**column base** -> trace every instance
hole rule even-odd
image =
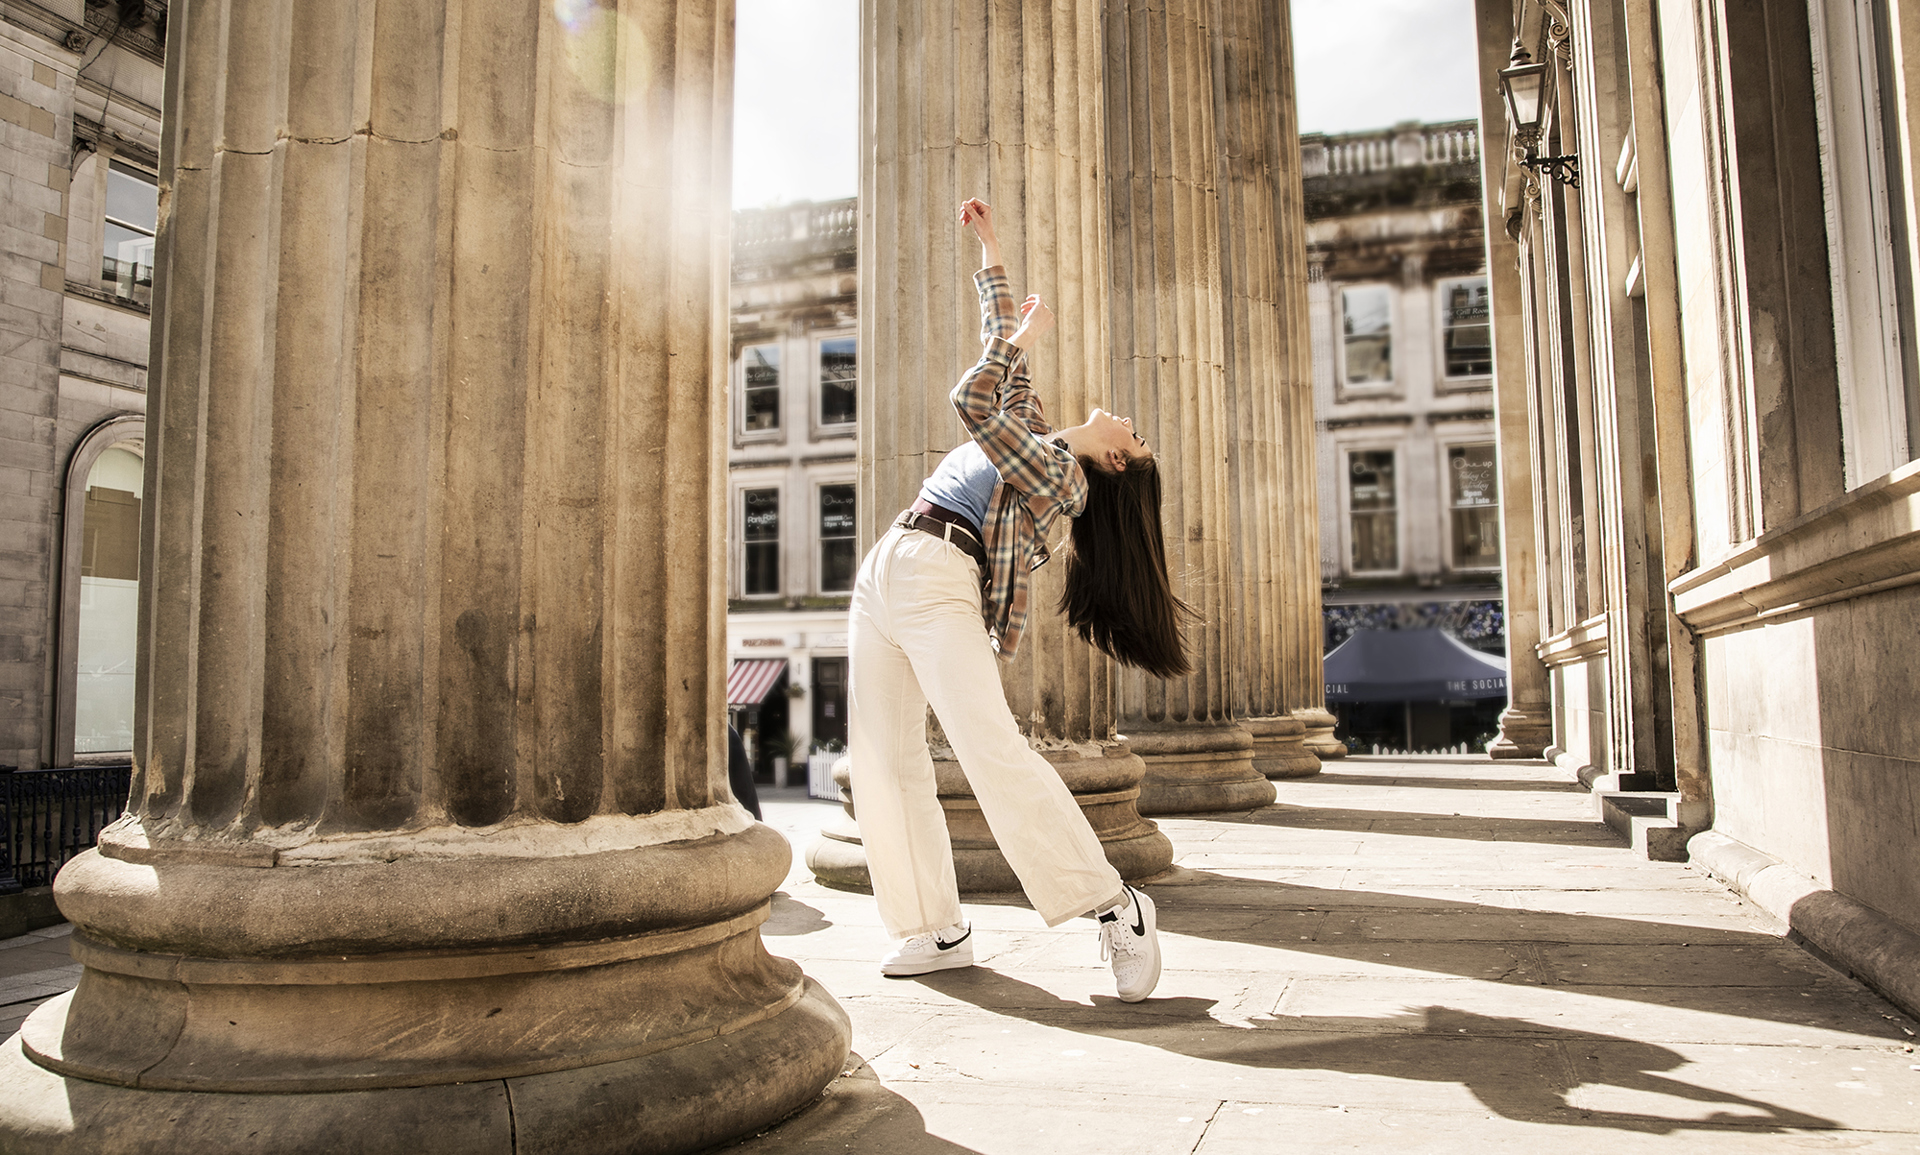
[[[852,1038],[846,1015],[824,990],[808,978],[798,998],[774,1015],[728,1033],[619,1062],[482,1082],[325,1093],[249,1094],[135,1089],[63,1076],[31,1062],[16,1038],[0,1048],[0,1149],[19,1155],[161,1155],[189,1148],[233,1155],[325,1155],[346,1150],[376,1155],[613,1155],[692,1152],[760,1130],[806,1105],[837,1075]],[[41,1007],[64,1019],[69,995]]]
[[[1552,741],[1552,721],[1546,703],[1511,705],[1499,715],[1500,735],[1486,747],[1486,753],[1495,760],[1541,758]]]
[[[1253,766],[1254,740],[1248,730],[1236,724],[1215,723],[1163,729],[1132,726],[1127,736],[1148,769],[1140,791],[1140,813],[1150,815],[1250,810],[1270,805],[1276,797],[1274,786]]]
[[[1107,859],[1126,881],[1140,883],[1163,873],[1172,866],[1172,843],[1152,822],[1142,819],[1136,805],[1145,764],[1124,743],[1105,747],[1102,756],[1088,757],[1073,749],[1041,751],[1062,777],[1098,837]],[[948,825],[958,889],[962,895],[1020,893],[1021,884],[998,847],[957,761],[935,758],[937,787]],[[871,893],[871,881],[844,759],[833,772],[841,793],[843,814],[807,851],[807,865],[820,883],[836,888]]]
[[[1288,716],[1245,719],[1242,723],[1252,735],[1254,742],[1253,765],[1255,771],[1272,780],[1307,777],[1318,774],[1321,768],[1321,760],[1304,746],[1305,727],[1301,720]]]
[[[1301,720],[1306,728],[1304,744],[1307,749],[1322,761],[1335,760],[1346,757],[1349,752],[1345,745],[1334,736],[1337,719],[1324,708],[1315,707],[1293,710],[1292,716]]]
[[[75,928],[70,949],[84,968],[76,990],[35,1010],[0,1059],[0,1151],[136,1152],[199,1149],[227,1152],[576,1152],[693,1151],[756,1131],[809,1101],[836,1075],[851,1040],[846,1014],[791,961],[767,954],[758,931],[792,853],[783,838],[730,805],[701,810],[472,830],[389,831],[288,845],[156,838],[135,819],[122,822],[60,872],[55,891]]]

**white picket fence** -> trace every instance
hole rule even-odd
[[[817,799],[838,800],[840,792],[832,777],[833,767],[838,760],[845,757],[844,753],[826,752],[811,753],[807,760],[808,776],[808,797]]]
[[[1461,755],[1476,754],[1483,752],[1469,743],[1463,742],[1455,745],[1435,748],[1424,748],[1415,750],[1386,747],[1376,743],[1371,745],[1370,754],[1377,756]]]

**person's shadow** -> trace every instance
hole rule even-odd
[[[1157,999],[1131,1007],[1107,996],[1094,996],[1095,1010],[983,967],[925,975],[918,982],[991,1012],[1068,1030],[1154,1046],[1197,1059],[1271,1069],[1319,1070],[1464,1085],[1488,1109],[1508,1119],[1666,1134],[1683,1129],[1730,1127],[1746,1132],[1775,1133],[1791,1129],[1837,1129],[1838,1122],[1666,1076],[1689,1061],[1675,1051],[1642,1041],[1433,1006],[1411,1008],[1392,1018],[1281,1016],[1257,1018],[1242,1028],[1223,1023],[1208,1014],[1215,1001],[1196,998]],[[1569,1102],[1570,1093],[1587,1084],[1660,1094],[1728,1108],[1694,1119],[1582,1108]]]

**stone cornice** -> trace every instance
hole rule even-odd
[[[1603,613],[1586,620],[1553,637],[1543,640],[1535,649],[1542,662],[1550,667],[1565,665],[1591,658],[1606,651],[1608,637],[1607,618]]]
[[[1669,586],[1676,612],[1695,632],[1713,633],[1802,612],[1820,605],[1920,582],[1920,461],[1909,464],[1831,504],[1758,537],[1719,562],[1685,573]]]

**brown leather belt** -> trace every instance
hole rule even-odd
[[[903,512],[894,524],[909,529],[927,533],[954,544],[984,568],[990,565],[980,532],[966,516],[918,498],[909,509]]]

